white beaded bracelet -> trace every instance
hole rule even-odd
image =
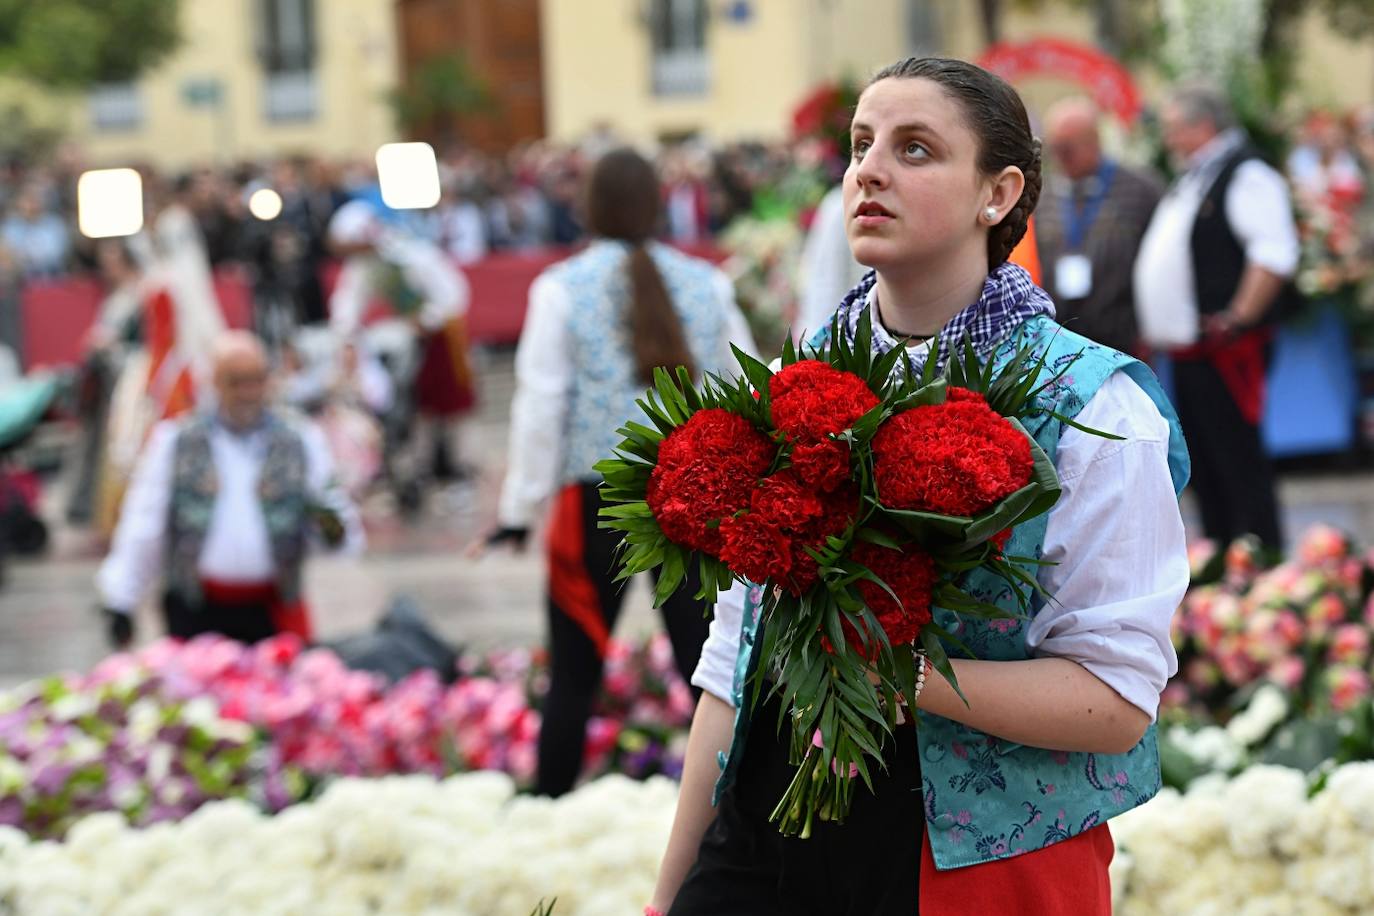
[[[929,666],[929,660],[924,650],[917,650],[914,654],[919,665],[919,669],[916,674],[915,687],[912,695],[909,699],[907,705],[914,708],[925,685]]]

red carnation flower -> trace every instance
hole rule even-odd
[[[756,481],[769,469],[777,449],[772,441],[743,418],[720,408],[699,411],[665,438],[659,447],[658,462],[646,487],[646,501],[667,538],[677,544],[718,556],[722,546],[721,532],[709,524],[730,517],[748,507]]]
[[[849,476],[849,445],[830,439],[832,435],[841,433],[879,403],[879,399],[860,377],[818,360],[802,360],[780,370],[770,381],[773,423],[794,445],[793,462],[802,478],[809,484],[824,490],[834,489]]]
[[[955,402],[964,401],[972,401],[986,404],[986,400],[981,393],[963,387],[952,386],[947,389],[946,400]]]
[[[875,486],[880,499],[887,507],[973,517],[1030,482],[1034,462],[1028,437],[980,400],[960,398],[937,405],[921,406],[892,417],[881,426],[872,442]]]
[[[755,581],[763,581],[735,562],[752,562],[758,555],[761,543],[766,541],[769,548],[780,547],[782,542],[771,540],[775,530],[786,542],[790,559],[785,563],[778,557],[773,557],[767,567],[775,570],[770,579],[798,598],[819,582],[819,565],[806,551],[807,547],[818,550],[824,546],[827,537],[842,533],[851,523],[859,509],[859,491],[850,483],[832,492],[817,493],[807,486],[794,469],[785,468],[762,480],[753,494],[750,511],[729,523],[722,522],[722,532],[726,534],[726,548],[721,557],[734,571]]]
[[[848,479],[850,450],[846,443],[833,440],[799,444],[794,447],[791,458],[793,467],[801,478],[810,486],[823,490],[833,489]]]
[[[938,577],[933,559],[913,543],[900,551],[863,541],[855,544],[852,560],[867,567],[895,593],[900,603],[886,590],[870,580],[860,580],[857,584],[858,592],[877,619],[892,646],[906,645],[915,642],[924,626],[932,620],[931,606],[933,590]],[[871,658],[877,655],[876,644],[865,650],[857,630],[846,623],[847,638],[854,648]]]
[[[878,397],[859,376],[836,368],[826,362],[815,360],[802,360],[782,369],[771,378],[770,389],[774,425],[792,440],[799,442],[814,442],[824,440],[828,435],[842,432],[879,403]]]
[[[751,499],[751,512],[761,515],[772,523],[791,530],[803,530],[821,517],[824,509],[820,496],[810,490],[793,470],[783,469],[760,481]]]
[[[723,519],[719,528],[723,543],[719,557],[734,572],[754,582],[781,581],[791,568],[793,545],[791,539],[777,526],[758,513],[746,513],[740,516]]]

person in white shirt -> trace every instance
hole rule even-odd
[[[1176,406],[1194,460],[1192,482],[1207,537],[1226,543],[1244,534],[1255,534],[1268,546],[1279,548],[1281,536],[1273,472],[1260,437],[1265,382],[1275,317],[1298,296],[1290,281],[1297,268],[1300,250],[1288,186],[1281,174],[1264,162],[1239,127],[1224,96],[1206,86],[1184,86],[1176,89],[1161,109],[1164,141],[1183,171],[1156,209],[1134,266],[1134,283],[1138,323],[1143,343],[1172,357]]]
[[[335,481],[333,462],[321,433],[311,425],[297,422],[267,407],[268,357],[260,340],[246,332],[228,332],[216,343],[213,360],[216,410],[157,426],[137,466],[108,555],[98,571],[97,584],[112,644],[126,647],[134,637],[134,614],[159,578],[164,586],[162,608],[169,636],[184,638],[211,631],[250,643],[286,630],[308,641],[313,634],[302,594],[302,565],[315,540],[334,550],[357,554],[365,540],[357,510]]]
[[[551,681],[542,712],[536,792],[556,796],[571,790],[581,769],[586,725],[601,677],[604,654],[624,599],[623,583],[615,581],[615,555],[622,535],[598,527],[600,477],[593,465],[612,456],[619,439],[616,432],[626,421],[645,418],[635,402],[651,383],[653,368],[686,366],[695,376],[737,374],[731,343],[756,356],[754,343],[728,278],[713,265],[652,241],[663,207],[654,166],[630,149],[604,154],[589,178],[587,218],[598,238],[581,253],[546,270],[534,283],[516,357],[516,391],[512,404],[508,469],[500,499],[498,528],[473,547],[473,554],[498,543],[523,548],[528,532],[548,502],[553,502],[548,534]],[[692,598],[699,585],[690,580],[662,609],[678,669],[686,680],[695,668],[707,628],[704,604]]]
[[[470,304],[470,284],[448,253],[410,228],[399,213],[385,206],[378,189],[369,189],[341,207],[332,219],[328,231],[331,249],[346,260],[329,302],[331,328],[344,340],[352,340],[360,331],[368,307],[376,296],[386,300],[396,314],[414,330],[418,355],[411,394],[418,419],[412,453],[417,459],[416,477],[430,475],[439,483],[467,478],[472,471],[458,459],[460,424],[476,405],[475,379],[469,355],[466,315]]]

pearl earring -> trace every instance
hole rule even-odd
[[[998,209],[989,205],[983,212],[983,216],[987,222],[991,223],[995,222],[998,216]]]

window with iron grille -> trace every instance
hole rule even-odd
[[[316,0],[258,0],[258,56],[264,73],[264,117],[271,121],[292,121],[313,119],[319,112],[319,88],[317,72]]]
[[[655,95],[667,96],[702,95],[709,89],[709,62],[706,50],[707,0],[650,0],[648,20],[652,53],[652,88]]]

